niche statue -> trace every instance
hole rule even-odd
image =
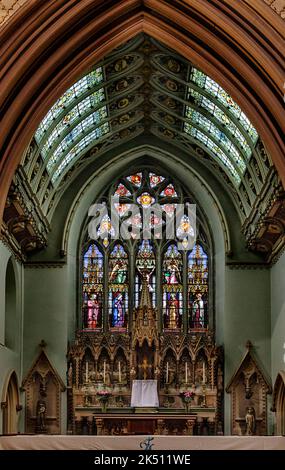
[[[36,423],[37,421],[36,428],[36,432],[39,433],[45,433],[47,432],[46,425],[46,413],[47,409],[45,400],[42,398],[40,398],[37,403],[36,412]]]
[[[255,433],[255,412],[254,408],[250,406],[250,407],[247,408],[245,419],[246,423],[246,435],[254,435]]]

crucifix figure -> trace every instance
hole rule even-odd
[[[145,356],[141,364],[140,363],[138,367],[139,369],[139,375],[140,379],[145,379],[143,380],[149,379],[151,378],[152,366],[152,364],[149,364],[146,357]]]

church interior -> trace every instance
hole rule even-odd
[[[284,43],[285,0],[194,0],[189,2],[178,0],[57,0],[49,1],[0,1],[0,123],[0,438],[15,439],[15,435],[110,436],[178,436],[182,439],[204,436],[273,437],[285,436],[285,194]],[[168,228],[176,213],[176,223],[171,234]]]

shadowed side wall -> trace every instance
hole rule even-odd
[[[23,270],[21,265],[12,257],[10,252],[4,244],[0,240],[0,395],[3,399],[3,392],[12,371],[15,371],[20,384],[22,377],[22,361],[23,343],[22,339],[23,309],[23,291],[22,287],[23,281]],[[18,421],[19,430],[23,430],[23,412],[20,411]],[[3,431],[2,427],[3,423],[3,410],[0,408],[0,435]]]

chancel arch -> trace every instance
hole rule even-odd
[[[3,44],[5,44],[5,60],[17,53],[11,47],[11,43],[20,45],[26,42],[29,44],[21,58],[22,67],[16,59],[10,71],[13,81],[7,76],[7,84],[20,80],[29,63],[29,53],[31,53],[40,73],[35,74],[31,73],[26,83],[27,90],[18,86],[19,93],[13,93],[10,87],[4,92],[3,99],[6,100],[7,92],[11,94],[10,105],[4,110],[7,117],[7,137],[11,130],[14,139],[9,139],[4,161],[8,161],[8,155],[19,155],[19,162],[22,154],[22,142],[27,146],[40,120],[60,95],[83,73],[106,54],[140,32],[149,33],[166,44],[171,44],[181,54],[202,68],[230,91],[251,118],[259,125],[259,113],[264,116],[260,132],[281,171],[282,165],[282,140],[280,136],[278,115],[282,114],[282,59],[275,47],[281,32],[279,23],[273,30],[270,19],[268,23],[262,22],[262,30],[255,10],[243,1],[239,6],[241,16],[252,21],[255,40],[267,30],[270,42],[257,41],[253,52],[258,55],[262,68],[257,75],[252,57],[248,55],[249,63],[244,60],[244,51],[252,49],[252,39],[241,21],[238,35],[236,35],[236,15],[231,11],[221,11],[218,6],[209,9],[206,0],[198,10],[193,6],[188,5],[183,12],[179,11],[180,5],[171,6],[167,5],[161,10],[159,2],[141,3],[138,10],[137,1],[126,5],[122,2],[113,8],[100,11],[100,3],[93,5],[92,12],[88,9],[82,9],[70,4],[62,13],[66,21],[60,21],[56,7],[52,5],[36,13],[32,6],[28,4],[24,8],[26,25],[21,14],[14,15],[3,33]],[[73,41],[66,40],[63,48],[45,47],[46,53],[41,55],[40,39],[50,43],[57,40],[64,30]],[[31,44],[28,38],[35,34],[47,19],[53,18],[53,35],[47,30],[45,35]],[[25,116],[28,126],[23,125],[20,129],[12,129],[25,105],[29,111]],[[211,31],[208,20],[214,12],[218,21],[219,37]],[[15,168],[10,161],[11,167],[5,165],[6,188],[7,192]],[[83,21],[88,12],[89,27],[85,30],[71,27],[75,22]],[[101,29],[107,20],[109,30],[108,41],[104,42],[105,34]],[[65,66],[55,74],[55,66],[59,61],[58,52],[61,56],[60,62]],[[255,96],[257,77],[261,82],[259,87],[261,100]],[[224,66],[224,56],[233,66],[233,71]],[[234,37],[239,38],[238,49],[231,47]],[[119,16],[123,19],[119,30],[114,21]],[[214,50],[209,50],[209,35],[215,45]],[[275,132],[270,112],[274,112],[276,127]],[[272,75],[274,86],[268,83],[267,74]],[[205,47],[197,47],[197,36]],[[157,10],[162,16],[161,20],[156,18]],[[35,15],[36,21],[31,21],[31,16]],[[226,33],[227,41],[225,41],[222,32]],[[266,106],[259,105],[265,100]],[[74,42],[81,47],[74,47]],[[10,34],[6,34],[10,27]],[[166,20],[171,19],[171,24]]]

